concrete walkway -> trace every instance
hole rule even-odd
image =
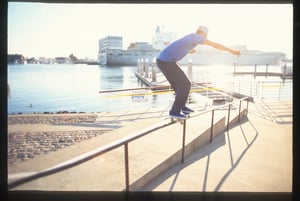
[[[242,121],[228,132],[222,133],[214,139],[211,144],[207,144],[185,159],[185,164],[179,163],[165,171],[143,187],[131,187],[135,190],[168,191],[271,191],[290,192],[292,188],[292,111],[291,102],[279,102],[269,103],[262,102],[250,105],[248,117]],[[13,190],[78,191],[123,191],[125,186],[124,159],[124,148],[121,147],[113,151],[102,155],[76,167],[18,186]],[[163,120],[167,114],[167,108],[163,108],[137,112],[122,112],[118,114],[110,114],[111,121],[103,117],[98,117],[95,123],[87,127],[92,128],[105,126],[111,130],[104,134],[61,150],[37,157],[8,168],[9,175],[18,176],[18,173],[35,172],[57,164],[79,155],[127,136],[134,132]],[[182,137],[182,125],[175,124],[129,144],[130,183],[133,183],[158,166],[163,169],[165,160],[181,149]],[[188,120],[186,145],[190,143],[208,128],[211,117],[209,114]],[[220,121],[228,113],[224,111],[218,111],[215,118],[215,122]],[[232,112],[232,117],[236,116],[236,110]],[[76,126],[67,129],[77,129]],[[172,157],[168,163],[172,163]],[[208,122],[203,124],[198,122]],[[261,110],[262,105],[265,109]]]
[[[292,192],[292,106],[291,102],[277,102],[260,102],[255,104],[251,104],[249,108],[248,118],[244,119],[239,125],[235,126],[215,139],[212,143],[206,145],[189,156],[184,164],[177,164],[167,171],[139,190],[148,191],[203,191],[214,192],[218,191],[235,192]]]

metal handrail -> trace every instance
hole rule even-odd
[[[257,84],[258,98],[276,98],[279,100],[281,100],[283,98],[289,98],[291,95],[289,91],[290,90],[292,90],[292,82],[280,81],[258,81]],[[264,89],[269,87],[269,85],[278,85],[277,87],[275,86],[275,88],[277,92],[277,96],[274,96],[274,91],[271,91],[267,89]],[[272,89],[273,86],[271,86]]]
[[[121,139],[117,141],[101,147],[80,155],[57,165],[41,171],[25,176],[21,178],[8,183],[8,189],[10,189],[33,180],[53,174],[61,171],[78,165],[94,158],[100,155],[115,149],[119,147],[124,146],[125,163],[125,175],[126,191],[129,191],[129,169],[128,150],[128,146],[129,142],[133,141],[159,129],[169,126],[179,122],[169,121],[160,122],[149,128],[147,128],[141,131],[136,132],[129,136]],[[229,119],[230,109],[232,104],[234,104],[234,101],[220,106],[214,107],[205,111],[192,116],[189,118],[193,118],[204,114],[212,111],[211,133],[210,142],[212,142],[213,125],[214,117],[214,112],[215,110],[229,106],[228,111],[228,117]],[[182,155],[182,164],[184,161],[185,134],[186,120],[184,120],[183,125],[183,132]],[[247,111],[248,109],[248,105],[249,97],[246,97],[239,99],[239,117],[240,119],[241,102],[247,99]],[[228,124],[227,127],[228,130]]]
[[[291,93],[288,91],[292,89],[293,82],[291,81],[267,81],[269,80],[261,81],[257,81],[253,80],[252,82],[249,82],[245,80],[239,80],[236,82],[233,81],[228,83],[234,87],[232,87],[233,89],[228,90],[228,93],[233,93],[244,94],[245,96],[249,96],[258,99],[260,99],[266,96],[266,98],[277,98],[279,101],[283,98],[287,98],[291,97]],[[272,89],[272,92],[268,89],[265,90],[265,86],[266,87],[273,84],[278,86],[279,87]],[[278,92],[276,96],[276,93],[273,92]]]

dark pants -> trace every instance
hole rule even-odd
[[[171,111],[176,113],[180,113],[182,108],[184,107],[187,101],[189,93],[191,87],[191,83],[187,76],[186,75],[176,63],[177,62],[164,62],[157,59],[157,65],[158,67],[165,76],[166,78],[169,82],[176,93],[175,101],[174,102]]]

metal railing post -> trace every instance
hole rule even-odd
[[[231,104],[229,104],[228,108],[228,112],[227,125],[227,133],[229,130],[229,126],[230,118],[230,114]]]
[[[247,104],[246,117],[248,114],[249,102],[249,97],[247,97]]]
[[[213,134],[213,130],[214,116],[214,108],[212,111],[211,127],[211,131],[210,138],[210,144],[212,141]]]
[[[149,61],[147,57],[144,62],[144,64],[145,76],[143,77],[148,78],[149,76]]]
[[[186,128],[186,120],[184,120],[183,125],[183,135],[182,148],[182,152],[181,163],[184,163],[184,156],[185,146],[185,142]]]
[[[252,96],[252,81],[250,84],[250,96]]]
[[[239,106],[239,110],[238,119],[238,123],[240,123],[240,119],[241,107],[241,103],[242,101],[240,99],[239,103],[240,101]]]
[[[282,85],[280,81],[280,86],[278,92],[279,90],[278,97],[278,101],[280,101],[281,97],[281,91]]]
[[[157,77],[156,72],[157,74],[156,69],[156,58],[153,58],[152,63],[152,82],[156,82],[157,81]]]
[[[261,92],[262,90],[261,94],[261,98],[260,96],[261,100],[264,96],[264,92],[265,82],[262,82],[262,87]]]
[[[140,60],[141,64],[141,73],[139,74],[144,75],[145,69],[144,65],[145,67],[144,63],[144,59],[142,59]]]
[[[125,164],[125,177],[126,191],[129,191],[129,167],[128,152],[128,143],[125,143],[124,146]]]

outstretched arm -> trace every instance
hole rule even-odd
[[[230,52],[230,53],[238,56],[240,55],[240,51],[238,50],[234,50],[230,48],[224,46],[224,45],[217,43],[211,41],[206,39],[203,43],[203,44],[208,45],[217,49]]]

